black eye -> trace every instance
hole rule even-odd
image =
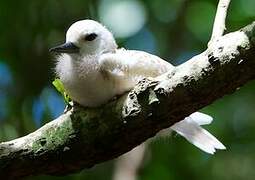
[[[92,33],[85,36],[85,38],[86,41],[94,41],[92,40],[96,39],[97,35],[96,33]]]

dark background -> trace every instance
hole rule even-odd
[[[217,4],[216,0],[126,0],[28,0],[24,1],[0,0],[0,141],[10,140],[24,135],[33,131],[62,113],[64,108],[62,97],[55,91],[51,83],[54,78],[54,57],[48,52],[49,48],[64,41],[66,31],[71,24],[77,20],[89,18],[100,21],[108,27],[114,33],[119,45],[131,49],[143,50],[158,55],[176,65],[184,62],[194,55],[200,53],[206,48],[210,35]],[[139,173],[139,179],[150,180],[160,179],[165,180],[176,179],[180,180],[193,179],[203,179],[212,180],[217,179],[246,180],[255,179],[255,82],[253,81],[241,88],[232,95],[226,96],[202,110],[214,117],[214,123],[207,128],[226,145],[227,150],[217,152],[215,156],[208,155],[187,142],[183,138],[174,136],[163,140],[154,141],[150,145]],[[234,31],[248,24],[255,19],[255,0],[234,0],[231,4],[227,20],[227,31]],[[89,180],[100,179],[104,180],[111,179],[114,165],[114,160],[99,165],[89,170],[85,170],[80,173],[64,177],[56,177],[42,176],[29,179],[85,179]]]

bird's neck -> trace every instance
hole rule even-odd
[[[86,76],[94,76],[99,70],[99,56],[97,55],[85,55],[87,56],[79,57],[76,59],[72,59],[71,63],[73,68],[74,72],[75,73],[79,76],[85,77]]]
[[[93,55],[81,57],[73,57],[67,54],[63,54],[62,56],[58,57],[57,62],[56,69],[55,67],[56,73],[56,75],[64,82],[72,82],[78,80],[89,79],[95,77],[99,71],[99,60],[97,56]]]

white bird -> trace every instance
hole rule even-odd
[[[142,51],[119,49],[111,32],[98,22],[91,20],[81,20],[71,25],[66,34],[66,42],[62,45],[50,49],[50,51],[60,53],[60,56],[58,56],[55,70],[57,75],[63,84],[68,95],[76,102],[86,107],[96,107],[106,103],[114,97],[130,90],[134,87],[141,78],[148,77],[156,77],[175,68],[171,64],[156,56]],[[225,146],[206,130],[200,127],[200,125],[211,123],[212,119],[210,116],[197,112],[170,127],[172,129],[184,137],[190,142],[204,151],[213,154],[216,149],[225,149]]]

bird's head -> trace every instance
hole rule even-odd
[[[78,21],[71,25],[66,34],[66,42],[63,44],[50,49],[50,52],[65,53],[75,56],[83,56],[90,55],[107,52],[111,52],[115,50],[117,47],[116,43],[113,36],[111,32],[98,22],[91,20],[80,20],[82,21]]]

